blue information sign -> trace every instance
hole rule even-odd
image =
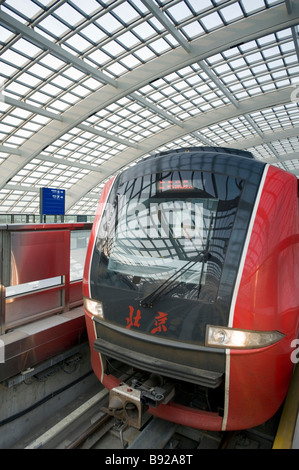
[[[65,215],[65,190],[61,189],[49,188],[41,188],[40,193],[40,213],[43,215]]]

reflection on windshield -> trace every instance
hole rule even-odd
[[[153,198],[140,200],[137,204],[133,199],[122,205],[122,209],[119,213],[117,226],[113,243],[111,249],[108,268],[126,275],[141,275],[151,279],[164,280],[187,263],[191,259],[197,256],[204,248],[211,216],[216,214],[218,201],[203,199],[177,200],[158,200]],[[194,283],[198,277],[198,264],[195,264],[184,276],[182,280],[186,282]]]
[[[163,174],[147,175],[125,183],[119,186],[113,200],[109,201],[102,226],[106,229],[100,233],[97,246],[101,255],[100,261],[102,282],[111,285],[138,290],[141,299],[149,288],[154,289],[178,271],[182,271],[177,288],[171,290],[167,295],[195,297],[199,283],[207,289],[201,289],[201,297],[206,295],[210,301],[215,297],[224,259],[225,251],[236,212],[243,181],[227,176],[194,171],[176,171]],[[200,260],[190,264],[190,260],[195,260],[205,249],[208,235],[210,256],[208,261],[202,264]],[[213,227],[209,232],[212,219],[214,220]],[[184,265],[189,268],[184,270]]]

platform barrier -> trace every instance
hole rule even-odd
[[[0,381],[31,367],[36,363],[79,343],[85,335],[85,324],[82,303],[82,280],[85,257],[92,223],[72,223],[70,224],[48,224],[0,225],[0,248],[1,252],[0,273]]]

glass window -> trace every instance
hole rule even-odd
[[[152,288],[170,284],[163,294],[173,296],[215,301],[223,263],[243,184],[242,180],[224,175],[198,171],[184,170],[161,173],[140,177],[122,184],[107,205],[100,227],[96,247],[99,257],[99,282],[117,287],[138,290],[141,299],[151,284]]]

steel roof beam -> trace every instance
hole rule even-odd
[[[155,17],[175,39],[185,50],[185,51],[189,53],[191,48],[191,46],[188,42],[180,32],[167,17],[152,0],[141,0],[141,1]]]
[[[126,166],[142,156],[150,153],[164,145],[179,138],[210,126],[214,124],[254,112],[260,109],[264,109],[289,102],[292,88],[288,87],[289,88],[278,91],[270,92],[261,96],[257,96],[240,102],[238,110],[234,105],[226,105],[190,119],[184,123],[184,129],[177,126],[173,126],[145,140],[139,144],[138,149],[128,149],[111,158],[101,166],[103,178],[99,179],[95,173],[91,173],[79,181],[76,185],[76,191],[71,191],[70,198],[67,202],[68,209],[95,186],[106,180],[108,176],[116,173],[122,168]],[[264,143],[264,139],[260,137],[254,137],[255,145],[259,145]],[[252,147],[252,140],[247,138],[246,142]],[[298,130],[292,129],[292,135],[298,134]],[[273,136],[276,141],[279,133],[276,132]],[[283,131],[284,137],[287,131]]]
[[[37,158],[42,161],[50,162],[56,164],[61,164],[67,167],[69,166],[77,168],[84,169],[90,171],[95,171],[101,173],[100,166],[85,164],[78,162],[59,157],[53,157],[49,156],[39,155]],[[29,156],[19,149],[10,147],[9,146],[1,145],[0,148],[0,153],[4,153],[12,155],[16,155],[20,157],[25,158]]]
[[[298,26],[294,26],[290,29],[292,30],[292,34],[294,42],[296,52],[298,60],[299,63],[299,28]]]
[[[292,12],[292,2],[293,4],[292,0],[285,0],[285,3],[288,14],[291,14]]]
[[[175,118],[171,115],[166,112],[162,109],[155,105],[150,102],[136,93],[135,92],[129,95],[129,96],[139,103],[141,104],[146,108],[151,110],[154,114],[158,115],[164,119],[165,120],[172,123],[173,124],[183,128],[184,126],[184,122],[179,120]]]
[[[222,82],[217,76],[209,67],[204,61],[199,61],[198,63],[202,69],[215,84],[229,100],[238,110],[239,106],[239,103],[231,93],[227,89]],[[279,155],[274,148],[271,143],[267,143],[264,137],[263,133],[248,114],[244,114],[244,117],[257,134],[262,140],[262,142],[267,144],[274,155],[279,161]]]
[[[225,50],[241,42],[246,42],[265,35],[297,24],[299,15],[299,3],[293,6],[292,15],[288,15],[284,4],[261,12],[202,37],[192,42],[191,52],[187,53],[181,46],[135,69],[118,79],[118,89],[110,85],[106,85],[96,92],[88,96],[62,114],[63,120],[60,122],[53,120],[24,143],[20,148],[27,155],[32,155],[25,158],[14,156],[6,159],[1,165],[0,188],[5,186],[6,182],[12,178],[17,172],[33,158],[38,156],[42,150],[93,114],[125,96],[129,95],[150,82],[213,55]],[[169,141],[189,132],[188,122],[184,122],[184,128],[174,125],[169,132]],[[132,161],[131,155],[137,153],[136,158],[149,151],[146,144],[144,152],[141,143],[137,148],[128,150],[128,161]],[[111,164],[111,171],[115,171],[119,168],[125,166],[123,158],[127,153],[121,152],[118,160],[120,165],[117,169],[115,158]],[[157,148],[160,144],[159,132],[151,142],[151,148]],[[222,107],[215,111],[217,117],[214,122],[221,121]],[[242,102],[240,102],[240,109],[236,110],[237,116],[241,114],[243,109]],[[259,109],[263,106],[265,99],[261,99]],[[282,95],[278,91],[277,97]],[[12,18],[6,15],[12,22]],[[199,129],[195,127],[192,131]],[[97,70],[90,67],[95,72]]]
[[[235,98],[228,90],[226,87],[217,76],[204,61],[199,61],[198,64],[201,68],[206,74],[217,86],[221,91],[236,108],[239,108],[239,103]]]
[[[66,122],[66,119],[62,116],[42,108],[38,107],[19,100],[14,99],[3,94],[3,102],[10,105],[33,113],[34,114],[41,115],[50,119],[57,120],[61,122]],[[109,140],[122,144],[128,147],[136,148],[136,144],[127,139],[119,138],[118,136],[102,131],[90,126],[83,124],[78,124],[76,127],[84,131],[87,131],[95,135],[97,135]]]
[[[235,141],[230,145],[227,146],[238,148],[247,148],[247,149],[256,147],[261,145],[265,145],[272,144],[281,140],[296,137],[298,137],[299,127],[290,127],[290,128],[261,135],[263,137],[255,136]],[[275,158],[271,159],[271,163],[277,163],[283,160],[283,156],[282,158],[276,151],[277,155]]]
[[[40,189],[39,187],[34,187],[30,186],[30,187],[19,184],[11,184],[9,183],[6,187],[7,190],[19,191],[30,192],[34,192],[39,193]],[[299,152],[293,152],[285,155],[280,157],[280,162],[290,161],[299,159]],[[231,146],[232,148],[245,149],[249,148],[245,139],[237,142],[239,144]],[[89,199],[97,199],[97,195],[88,193],[83,196]],[[267,161],[268,164],[273,164],[277,163],[277,158],[269,159]],[[297,175],[299,170],[294,170],[292,173]],[[276,141],[275,133],[273,133],[272,139]],[[207,142],[207,146],[212,144]],[[200,135],[196,137],[201,139]]]
[[[295,152],[289,153],[279,157],[279,162],[283,162],[282,163],[286,161],[298,160],[299,158],[299,151]],[[267,160],[267,163],[272,164],[278,163],[277,162],[276,158],[274,158],[272,159]],[[298,134],[298,129],[297,132]]]
[[[21,35],[40,47],[44,50],[51,51],[55,56],[72,65],[85,73],[97,78],[102,83],[107,84],[107,83],[117,88],[117,82],[106,74],[89,65],[81,59],[75,56],[56,44],[35,31],[30,27],[26,26],[9,15],[0,10],[0,23],[7,27],[11,31]]]
[[[54,119],[60,121],[62,121],[62,117],[56,113],[52,112],[40,107],[32,105],[23,101],[15,99],[5,95],[6,94],[2,94],[2,101],[7,104],[11,106],[25,110],[34,114],[36,114],[41,115],[50,119]]]

